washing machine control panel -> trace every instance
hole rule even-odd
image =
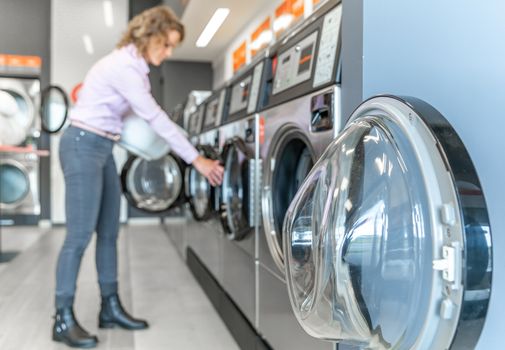
[[[223,89],[218,95],[207,104],[203,124],[202,130],[208,130],[213,128],[221,124],[221,120],[222,118],[225,99],[225,95],[226,91]]]
[[[317,40],[319,31],[317,30],[294,45],[286,51],[279,55],[277,69],[274,80],[273,91],[274,95],[310,79],[312,75],[312,69]]]
[[[338,6],[329,12],[324,18],[324,19],[319,46],[315,72],[313,83],[313,87],[317,87],[330,82],[332,78],[332,76],[336,62],[336,58],[341,22],[342,7]]]
[[[233,114],[241,110],[246,108],[249,100],[249,96],[251,88],[252,79],[252,75],[249,75],[243,79],[235,84],[232,88],[231,93],[230,110],[230,114]]]
[[[261,81],[264,63],[263,61],[256,65],[254,69],[252,83],[250,93],[249,104],[248,102],[247,113],[249,114],[254,112],[255,111],[258,104],[258,100]]]
[[[199,107],[196,112],[192,115],[190,116],[189,127],[189,134],[194,135],[200,133],[202,124],[202,120],[204,116],[204,109],[205,108]]]

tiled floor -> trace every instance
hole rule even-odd
[[[197,349],[235,350],[239,348],[165,234],[159,226],[126,226],[122,228],[118,246],[119,252],[120,293],[125,307],[137,316],[148,319],[151,326],[148,330],[132,332],[115,329],[111,330],[98,330],[97,317],[100,302],[94,260],[94,240],[89,246],[84,257],[79,277],[75,308],[79,321],[89,331],[98,335],[100,341],[98,349],[135,350]],[[50,336],[52,324],[55,262],[64,237],[64,228],[42,230],[30,227],[16,228],[1,227],[3,250],[23,250],[14,260],[7,264],[0,264],[0,350],[37,350],[66,349],[64,345],[51,341]]]

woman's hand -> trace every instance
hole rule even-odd
[[[199,155],[193,162],[192,164],[196,169],[199,172],[208,179],[209,183],[213,186],[221,185],[222,181],[224,172],[224,168],[220,164],[218,160],[212,160]]]

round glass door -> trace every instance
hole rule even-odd
[[[249,187],[250,189],[249,168],[249,162],[253,157],[242,139],[238,138],[234,138],[226,144],[223,151],[224,171],[223,182],[221,188],[221,202],[220,206],[221,216],[221,221],[228,238],[232,240],[239,240],[244,238],[252,229],[252,224],[250,221],[250,207],[249,209],[250,198]]]
[[[32,100],[25,92],[21,83],[17,84],[15,80],[6,86],[0,86],[0,123],[1,133],[0,138],[2,143],[9,145],[19,145],[24,141],[28,133],[33,126],[34,118],[34,108]]]
[[[306,135],[297,127],[287,123],[277,131],[273,138],[267,158],[270,162],[270,166],[264,168],[264,184],[262,198],[262,211],[263,225],[269,249],[274,261],[281,272],[284,272],[283,231],[282,227],[287,209],[302,183],[314,165],[315,159],[314,152]]]
[[[28,175],[26,170],[22,165],[17,162],[9,160],[0,160],[0,208],[9,209],[17,207],[26,197],[30,191],[30,184]]]
[[[57,86],[48,86],[42,93],[40,113],[43,130],[49,133],[56,133],[63,127],[67,119],[69,104],[68,98],[64,90]]]
[[[131,156],[124,165],[121,176],[123,192],[131,205],[141,210],[151,213],[162,212],[171,208],[181,196],[183,181],[181,168],[183,164],[172,155],[167,155],[157,160],[151,161],[145,160],[136,156]]]
[[[489,300],[491,284],[491,239],[486,207],[475,169],[463,144],[449,124],[436,110],[419,100],[380,96],[364,102],[353,114],[345,129],[328,148],[298,192],[289,209],[285,223],[286,278],[292,306],[299,322],[308,333],[319,338],[341,341],[373,349],[473,349],[481,331]]]
[[[187,168],[185,181],[186,187],[186,191],[193,217],[197,220],[207,220],[212,216],[215,197],[215,189],[210,184],[206,177],[199,173],[193,166]],[[195,147],[199,150],[200,154],[210,159],[217,159],[216,153],[212,147],[208,145],[202,145]]]

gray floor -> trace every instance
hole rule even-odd
[[[133,332],[118,330],[97,330],[97,314],[99,310],[99,298],[94,261],[94,240],[90,245],[85,254],[79,277],[75,309],[81,324],[90,331],[98,335],[100,341],[98,349],[126,349],[149,350],[182,349],[238,349],[237,345],[165,234],[159,226],[124,226],[121,231],[119,243],[120,293],[125,307],[136,316],[147,318],[151,325],[149,330]],[[57,254],[64,237],[64,229],[10,228],[2,227],[2,249],[6,251],[19,250],[20,254],[9,263],[0,264],[0,350],[66,349],[66,346],[50,341],[53,309],[54,272]]]

